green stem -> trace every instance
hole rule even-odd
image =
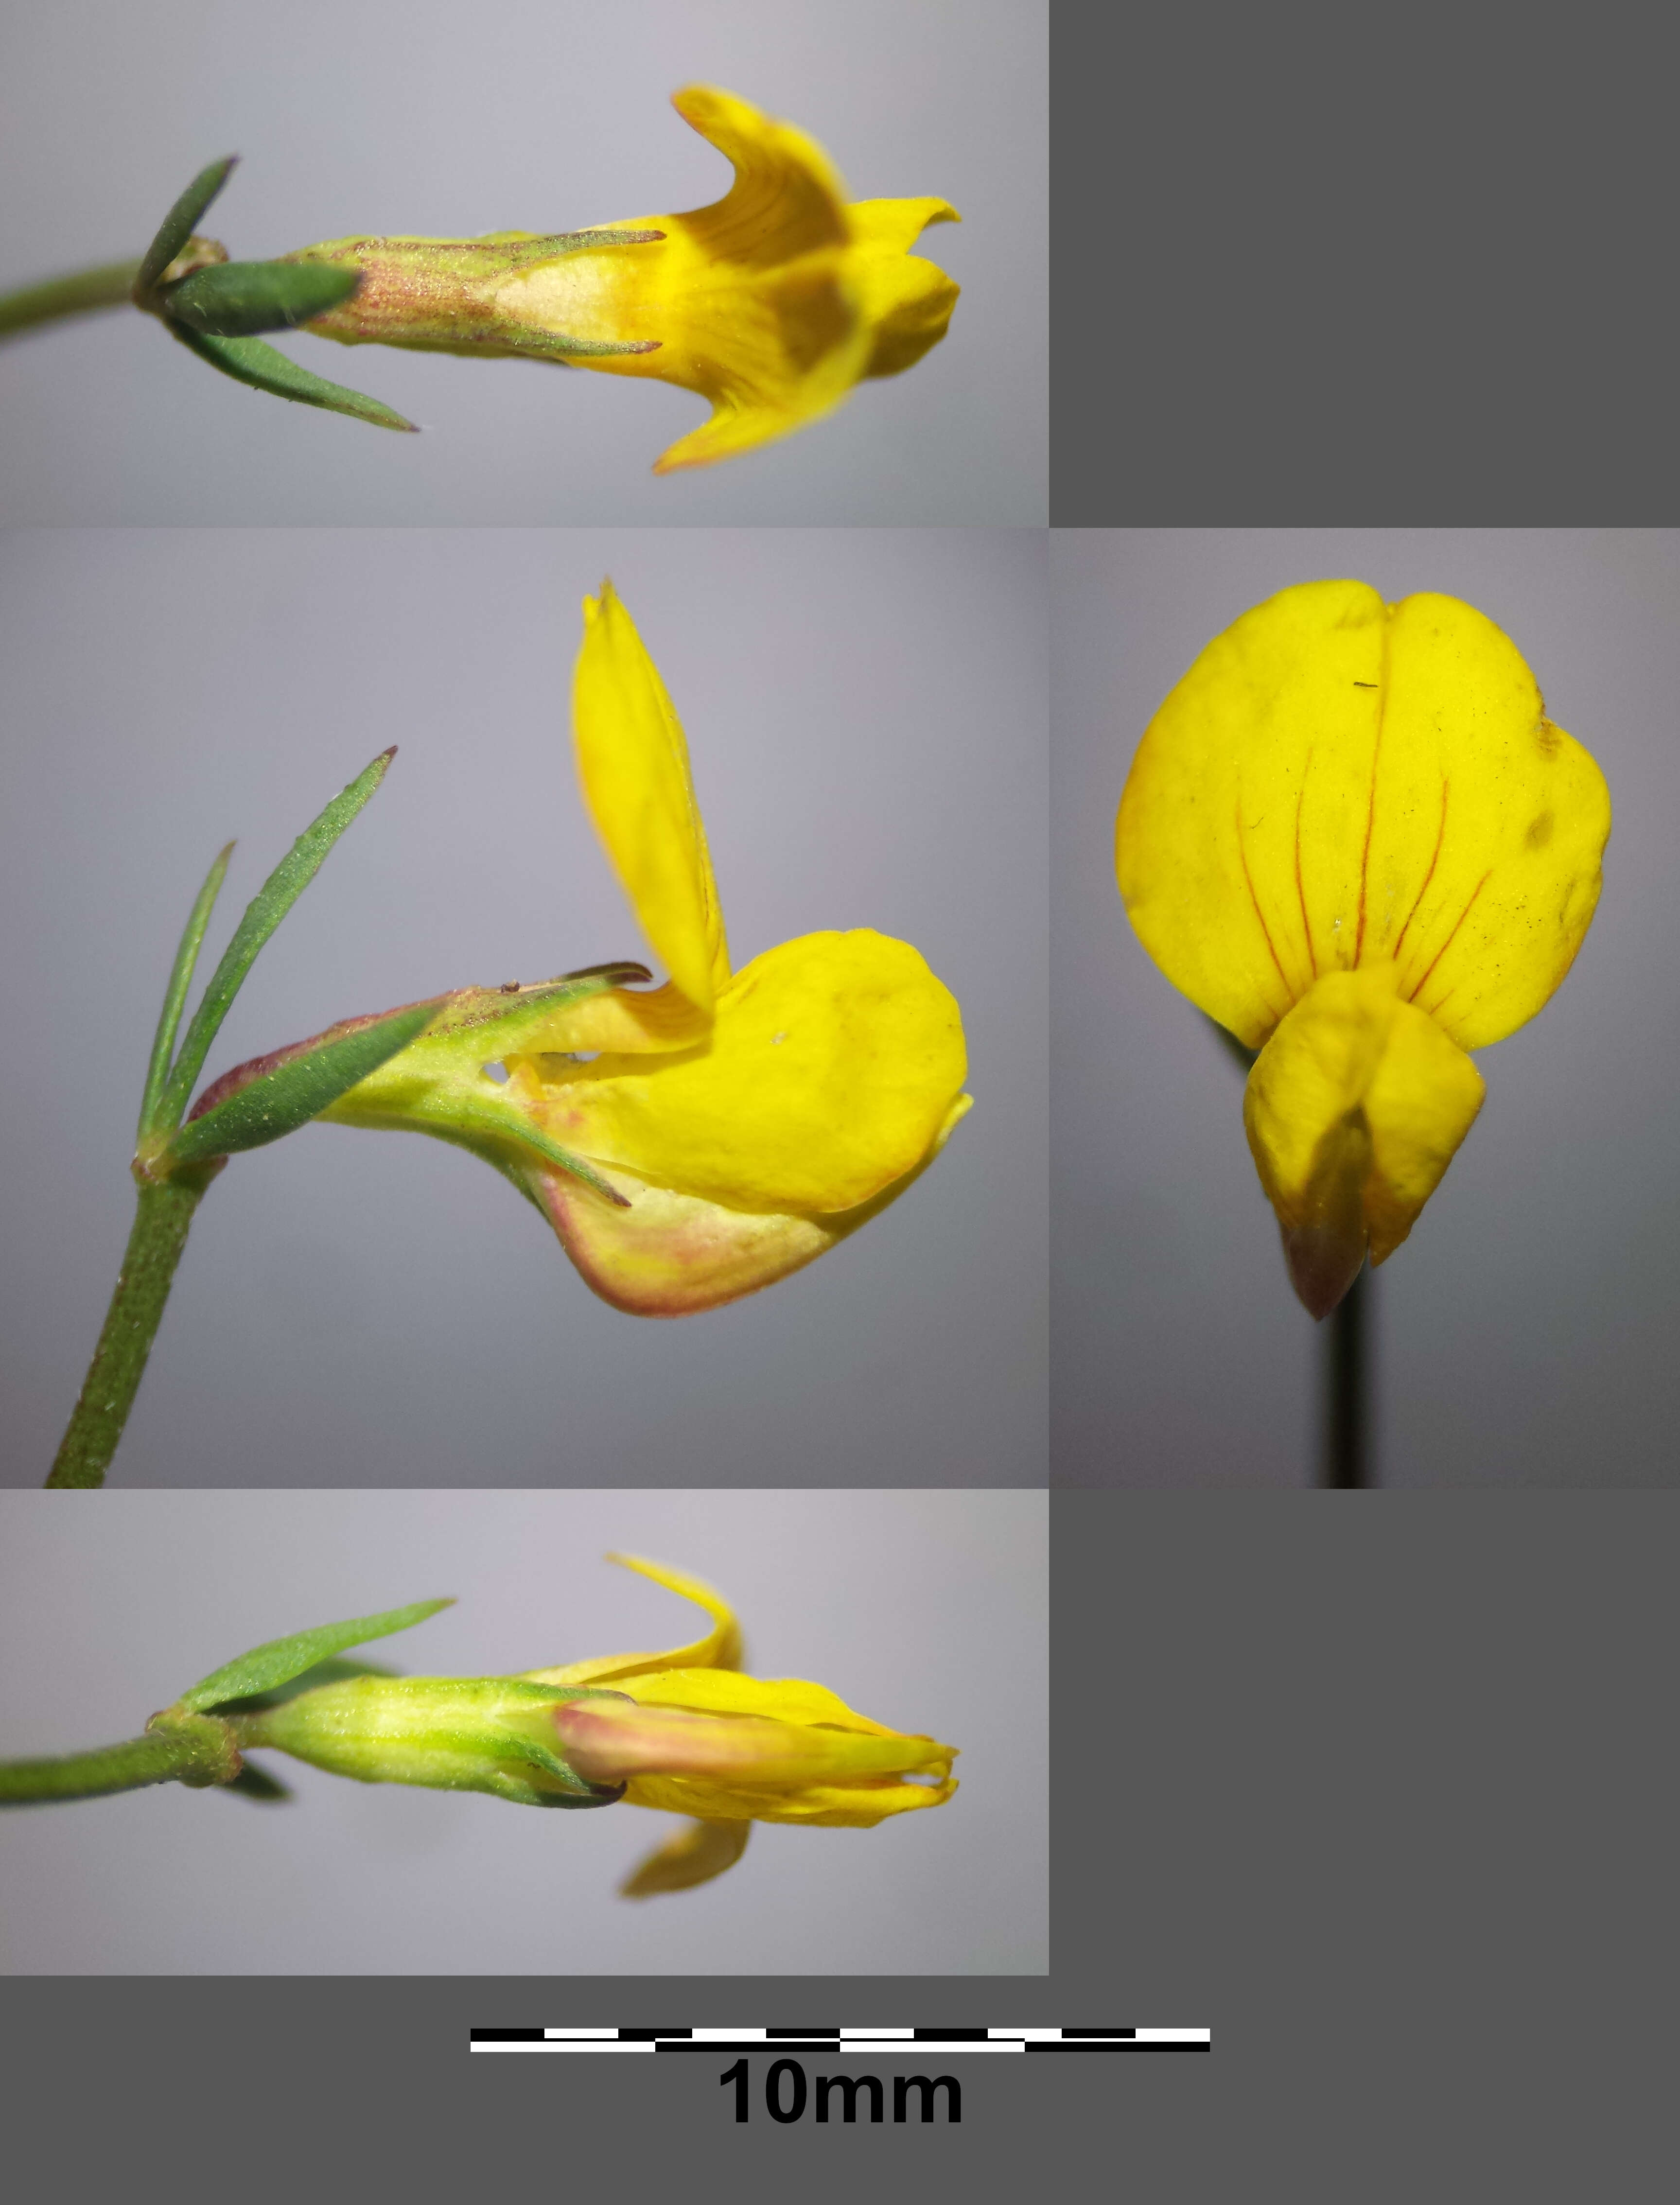
[[[104,1326],[79,1399],[46,1484],[50,1488],[96,1488],[101,1485],[134,1403],[196,1208],[220,1163],[179,1174],[169,1180],[140,1182],[135,1220]]]
[[[0,336],[85,312],[133,304],[132,291],[142,264],[137,259],[101,265],[0,295]]]
[[[1368,1264],[1327,1319],[1324,1352],[1325,1405],[1323,1486],[1334,1489],[1362,1489],[1373,1484],[1370,1437],[1370,1271]]]
[[[240,1772],[241,1759],[227,1724],[196,1715],[175,1718],[134,1739],[81,1753],[32,1760],[0,1762],[0,1804],[50,1801],[109,1794],[176,1780],[198,1787],[231,1782]]]

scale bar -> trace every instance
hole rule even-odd
[[[831,2054],[920,2053],[1040,2054],[1211,2051],[1211,2030],[1205,2029],[923,2028],[796,2030],[787,2028],[582,2028],[569,2026],[519,2025],[471,2029],[471,2050],[655,2053],[828,2053]]]

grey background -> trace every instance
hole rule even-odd
[[[633,1551],[708,1578],[736,1606],[754,1673],[813,1678],[876,1720],[959,1745],[960,1791],[947,1805],[866,1832],[756,1826],[742,1862],[703,1890],[635,1904],[615,1897],[617,1882],[678,1823],[643,1810],[528,1813],[488,1798],[347,1783],[276,1754],[263,1759],[298,1795],[272,1808],[169,1786],[0,1819],[0,1965],[11,1973],[1039,1974],[1048,1966],[1048,1498],[1043,1493],[117,1494],[88,1506],[41,1494],[0,1500],[0,1674],[5,1677],[4,1754],[59,1751],[135,1734],[149,1714],[247,1645],[318,1623],[452,1592],[458,1606],[368,1652],[410,1674],[499,1674],[597,1655],[686,1643],[707,1628],[698,1609],[600,1558],[607,1548]]]
[[[1407,1243],[1376,1275],[1378,1475],[1390,1485],[1651,1485],[1676,1480],[1680,1373],[1672,1347],[1680,1299],[1674,1244],[1680,1164],[1674,1141],[1676,1072],[1680,1069],[1680,886],[1671,831],[1680,808],[1674,650],[1680,627],[1680,535],[1672,531],[1067,531],[1053,536],[1054,1159],[1054,1474],[1059,1481],[1139,1484],[1295,1485],[1315,1475],[1317,1335],[1288,1289],[1275,1231],[1242,1133],[1240,1077],[1203,1019],[1155,968],[1127,924],[1113,871],[1113,817],[1136,745],[1161,701],[1206,643],[1249,607],[1293,582],[1352,574],[1393,598],[1427,589],[1463,597],[1499,623],[1527,657],[1555,720],[1588,746],[1607,776],[1615,813],[1601,906],[1570,977],[1535,1020],[1479,1057],[1489,1092],[1479,1120]]]
[[[565,229],[709,204],[727,187],[728,167],[667,104],[684,83],[714,81],[802,126],[830,152],[854,198],[944,196],[964,218],[936,228],[920,248],[965,286],[948,339],[909,374],[864,385],[835,417],[769,449],[658,481],[648,472],[662,449],[705,417],[704,401],[669,386],[524,361],[483,362],[285,336],[281,348],[316,372],[377,395],[423,425],[423,437],[400,436],[252,392],[208,369],[137,313],[68,324],[0,348],[0,514],[15,522],[1040,524],[1048,517],[1048,10],[1042,0],[858,0],[820,9],[763,0],[632,0],[611,9],[561,0],[296,0],[279,9],[252,0],[67,0],[7,13],[0,61],[11,96],[0,163],[0,288],[140,251],[178,192],[209,159],[236,151],[244,159],[205,225],[238,257],[256,258],[343,235]]]
[[[294,835],[382,746],[401,746],[389,779],[264,954],[211,1055],[211,1073],[345,1017],[467,984],[536,978],[644,948],[575,791],[567,704],[582,595],[612,572],[685,718],[735,960],[807,931],[866,924],[915,943],[964,1005],[976,1106],[933,1169],[882,1215],[801,1275],[734,1307],[664,1323],[620,1315],[589,1293],[537,1215],[482,1162],[435,1141],[314,1126],[229,1167],[200,1211],[113,1479],[128,1485],[1022,1484],[1045,1477],[1045,540],[1035,532],[16,532],[0,543],[0,633],[13,707],[0,772],[0,922],[9,946],[0,997],[15,1036],[3,1117],[17,1168],[0,1177],[0,1376],[5,1483],[44,1477],[92,1349],[131,1219],[128,1159],[149,1041],[175,937],[209,860],[229,834],[242,836],[209,954]]]

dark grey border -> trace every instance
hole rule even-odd
[[[1671,418],[1677,316],[1671,233],[1677,194],[1671,45],[1659,10],[1460,7],[1396,14],[1375,5],[1244,7],[1204,0],[1107,8],[1060,0],[1053,20],[1052,525],[1665,524],[1680,512],[1680,457]]]

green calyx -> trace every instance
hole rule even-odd
[[[219,243],[195,235],[196,225],[229,180],[238,157],[229,157],[208,165],[193,180],[165,217],[136,271],[131,294],[134,305],[157,318],[177,340],[219,371],[255,389],[395,430],[413,432],[416,425],[377,400],[314,374],[262,341],[259,333],[306,325],[352,298],[361,279],[354,270],[298,264],[291,259],[234,263]]]
[[[241,1747],[274,1747],[331,1773],[365,1782],[391,1782],[452,1790],[473,1790],[522,1804],[582,1808],[611,1804],[623,1795],[624,1786],[596,1786],[577,1774],[559,1754],[552,1718],[555,1708],[579,1698],[627,1696],[531,1683],[517,1679],[399,1678],[362,1676],[298,1694],[271,1708],[228,1717]]]
[[[506,1057],[537,1055],[562,1048],[568,1013],[580,1001],[615,986],[650,978],[644,966],[622,963],[515,989],[468,989],[439,1000],[427,1029],[319,1114],[329,1121],[378,1129],[421,1131],[467,1149],[495,1165],[525,1191],[521,1174],[534,1163],[563,1171],[618,1208],[625,1200],[591,1165],[552,1139],[496,1077]]]
[[[353,237],[327,241],[286,257],[300,269],[353,272],[358,283],[351,296],[312,320],[312,333],[350,344],[371,342],[467,355],[535,356],[565,360],[660,350],[660,340],[615,341],[577,338],[545,326],[524,322],[509,308],[507,290],[513,280],[581,253],[626,249],[659,241],[666,234],[656,229],[597,229],[549,235],[509,232],[464,240],[401,236]]]

